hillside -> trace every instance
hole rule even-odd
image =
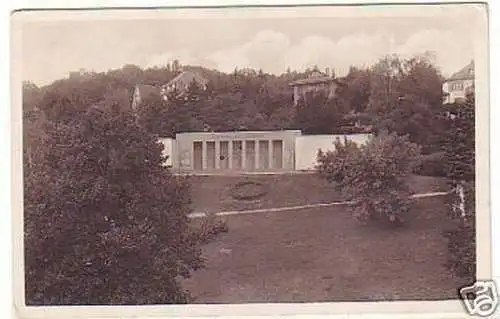
[[[146,69],[131,65],[105,72],[73,72],[66,78],[40,88],[29,82],[23,84],[23,105],[25,112],[30,112],[35,106],[44,111],[49,119],[57,120],[62,116],[69,118],[75,117],[90,106],[115,107],[125,111],[129,111],[134,88],[138,84],[145,84],[159,87],[167,83],[184,70],[192,70],[208,80],[207,91],[201,91],[194,86],[188,91],[188,96],[181,99],[171,98],[167,102],[159,97],[153,97],[144,102],[139,112],[142,123],[151,133],[163,136],[175,136],[177,132],[210,130],[214,131],[299,129],[305,134],[332,134],[356,132],[357,126],[372,126],[375,131],[384,129],[410,135],[411,140],[427,148],[424,152],[436,151],[445,128],[439,116],[442,104],[441,78],[437,69],[422,57],[406,60],[397,58],[389,65],[385,59],[369,69],[352,68],[346,76],[338,79],[343,84],[337,90],[333,99],[327,97],[321,91],[301,100],[294,108],[293,91],[289,84],[298,79],[306,78],[319,70],[310,69],[303,72],[291,71],[278,75],[264,73],[260,70],[238,69],[229,74],[196,66],[183,66],[178,63],[173,63],[166,66]],[[391,91],[386,90],[387,74],[382,67],[395,67],[406,70],[391,79]]]

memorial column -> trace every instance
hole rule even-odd
[[[244,140],[242,140],[241,157],[241,169],[244,170],[246,169],[246,141]]]
[[[215,143],[215,168],[216,170],[220,169],[220,141],[216,140]]]
[[[272,140],[268,140],[268,168],[271,169],[272,169],[274,165],[273,164],[273,142]]]
[[[259,140],[255,140],[254,144],[255,148],[254,150],[255,158],[255,170],[258,170],[260,165],[259,166],[260,149]]]
[[[202,141],[202,170],[207,170],[207,143],[206,141]]]
[[[230,140],[228,142],[228,167],[230,171],[233,167],[233,142],[234,141]]]

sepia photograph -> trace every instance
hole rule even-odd
[[[447,302],[457,314],[491,316],[497,308],[499,295],[492,280],[489,194],[488,17],[486,4],[442,4],[124,9],[17,11],[12,18],[14,115],[19,124],[16,129],[18,209],[15,241],[16,289],[18,307],[43,309],[58,306],[174,306],[289,304],[347,305],[344,314],[380,303],[390,307],[401,302],[433,303]]]

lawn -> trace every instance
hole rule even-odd
[[[213,242],[205,246],[204,252],[208,267],[195,273],[193,277],[185,281],[185,285],[192,293],[198,303],[290,302],[358,301],[377,300],[431,300],[456,298],[456,289],[465,283],[454,277],[442,266],[447,254],[446,245],[441,233],[447,222],[441,197],[414,200],[413,216],[405,227],[398,229],[385,229],[374,226],[362,226],[349,215],[347,208],[341,206],[273,213],[263,213],[247,215],[235,215],[226,217],[230,232],[221,235]]]
[[[293,206],[318,203],[325,203],[344,200],[342,196],[335,190],[334,186],[314,174],[285,174],[281,175],[258,175],[236,176],[190,176],[192,188],[193,208],[194,212],[210,212],[240,210]],[[243,181],[253,181],[262,183],[267,187],[268,194],[257,200],[249,201],[241,201],[233,199],[230,195],[231,188],[237,183]],[[418,176],[411,176],[408,182],[414,193],[420,193],[442,191],[448,190],[444,180],[432,177]]]
[[[207,267],[197,272],[184,283],[199,303],[292,302],[391,300],[423,300],[456,298],[456,288],[464,284],[443,267],[447,252],[446,245],[442,232],[447,223],[445,208],[442,197],[414,199],[411,215],[406,226],[398,229],[387,229],[377,226],[363,226],[351,217],[346,206],[320,207],[281,212],[226,216],[229,232],[221,235],[204,247],[204,255],[207,261]],[[342,200],[341,196],[326,182],[311,174],[296,175],[192,177],[194,211],[221,211],[302,205]],[[228,195],[232,185],[243,180],[259,181],[269,186],[267,195],[256,201],[244,202],[234,200]],[[409,181],[415,193],[442,191],[447,190],[445,181],[429,177],[412,176]]]

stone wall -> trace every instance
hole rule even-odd
[[[343,142],[345,138],[355,142],[359,145],[364,144],[371,138],[371,134],[351,134],[347,135],[309,135],[297,137],[295,143],[295,169],[301,171],[314,170],[315,166],[317,163],[317,154],[320,149],[324,152],[334,150],[334,143],[337,138]]]
[[[177,134],[175,139],[176,151],[173,167],[181,171],[225,172],[236,171],[262,172],[293,171],[295,163],[295,138],[301,135],[300,131],[242,131],[240,132],[193,132]]]

